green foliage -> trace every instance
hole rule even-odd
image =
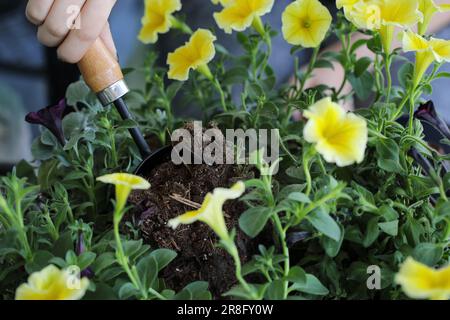
[[[0,181],[0,298],[11,299],[17,286],[27,280],[25,276],[52,263],[61,268],[72,266],[91,270],[95,273],[85,299],[212,299],[206,282],[193,282],[178,293],[167,287],[159,274],[176,256],[176,252],[143,244],[140,233],[132,222],[127,223],[119,239],[123,246],[123,254],[119,255],[112,227],[111,189],[96,183],[96,177],[112,172],[132,172],[142,159],[127,131],[136,124],[159,145],[167,144],[169,134],[187,119],[175,117],[175,104],[198,107],[205,122],[215,121],[223,129],[236,128],[279,129],[281,144],[280,172],[275,176],[263,175],[245,182],[248,192],[240,199],[248,206],[239,219],[239,227],[251,238],[270,235],[273,241],[268,247],[260,245],[258,253],[236,273],[256,281],[247,288],[237,285],[224,295],[237,298],[296,299],[355,299],[403,297],[393,281],[400,263],[410,256],[430,266],[440,266],[449,262],[450,210],[447,194],[450,188],[449,174],[440,175],[445,160],[450,160],[429,147],[425,141],[421,124],[412,120],[407,128],[396,122],[408,104],[414,108],[420,101],[420,93],[430,91],[432,80],[449,75],[438,71],[438,64],[415,92],[411,92],[412,64],[404,61],[399,73],[400,88],[387,87],[383,70],[384,55],[378,35],[369,33],[369,38],[351,44],[352,27],[340,19],[332,29],[342,43],[342,51],[321,53],[316,49],[306,70],[296,66],[293,83],[277,88],[274,72],[268,64],[271,46],[270,40],[253,33],[238,33],[237,38],[245,52],[237,58],[218,45],[216,60],[210,67],[217,81],[214,87],[202,74],[192,73],[189,81],[169,83],[165,80],[166,69],[156,66],[156,54],[150,53],[143,68],[133,71],[144,74],[145,83],[142,89],[133,91],[126,97],[136,121],[123,121],[112,107],[103,108],[82,81],[72,84],[66,92],[67,103],[76,109],[64,119],[63,129],[68,143],[62,148],[46,128],[33,143],[32,150],[36,163],[20,163],[14,172]],[[294,111],[303,111],[324,96],[331,96],[335,102],[356,97],[369,100],[371,107],[357,112],[368,122],[369,141],[364,163],[341,169],[326,163],[301,136],[306,121],[291,121]],[[341,88],[331,88],[323,85],[305,90],[306,83],[317,68],[333,68],[337,63],[346,71]],[[367,267],[378,265],[382,271],[382,289],[370,290],[366,287]],[[431,163],[434,174],[428,174],[408,155],[412,147]],[[363,46],[374,52],[377,60],[357,57],[356,50]],[[257,168],[262,174],[272,169],[259,157]],[[84,252],[76,252],[80,234],[84,236]],[[354,90],[348,94],[342,90],[348,81]],[[238,100],[232,96],[237,89],[241,93]],[[395,51],[389,59],[400,59]],[[293,55],[304,48],[293,48]]]

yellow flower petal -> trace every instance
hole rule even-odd
[[[168,55],[167,63],[169,64],[168,78],[185,82],[188,78],[190,69],[195,70],[202,66],[206,66],[215,56],[215,51],[214,42],[216,38],[209,30],[199,29],[194,33],[186,44]]]
[[[274,0],[235,0],[233,1],[227,1],[227,3],[222,11],[214,14],[214,17],[219,27],[227,33],[232,33],[232,31],[243,31],[252,25],[255,19],[260,17],[270,12],[274,4]]]
[[[443,4],[437,5],[434,0],[419,0],[419,11],[422,13],[423,17],[423,21],[419,23],[418,28],[419,34],[423,35],[424,34],[425,34],[431,21],[431,20],[436,13],[441,12],[445,12],[450,10],[450,4]]]
[[[352,113],[346,113],[344,109],[329,98],[324,98],[312,106],[305,112],[305,116],[309,119],[304,129],[304,136],[306,141],[315,144],[315,148],[324,158],[328,163],[335,163],[341,167],[346,166],[363,161],[368,138],[368,133],[366,121],[362,118]]]
[[[418,0],[359,0],[357,3],[347,2],[340,3],[344,8],[346,18],[361,29],[366,29],[376,31],[380,31],[385,52],[390,52],[394,33],[394,26],[406,28],[412,26],[423,19],[423,15],[419,10],[419,5]],[[344,6],[344,3],[349,5]]]
[[[109,184],[125,186],[133,190],[145,190],[150,188],[149,182],[143,178],[138,176],[126,173],[113,173],[115,174],[110,174],[97,178],[97,182],[98,181]]]
[[[162,34],[168,32],[172,26],[173,13],[180,10],[182,6],[180,0],[145,0],[145,14],[142,20],[142,28],[138,37],[140,41],[146,44],[155,43],[158,39],[158,34]]]
[[[415,299],[423,299],[427,298],[432,299],[445,300],[450,299],[450,265],[440,270],[436,270],[420,263],[409,257],[402,265],[399,272],[396,276],[395,280],[402,288],[406,295]]]
[[[197,221],[205,222],[222,240],[229,240],[229,236],[222,210],[223,205],[228,200],[238,199],[245,191],[245,184],[242,182],[238,182],[229,189],[221,188],[216,188],[213,192],[207,194],[201,207],[199,210],[188,212],[169,221],[167,225],[175,229],[181,224],[191,224]]]
[[[116,212],[121,213],[125,206],[130,193],[133,190],[146,190],[150,188],[149,182],[141,177],[135,175],[124,173],[116,173],[112,174],[108,174],[98,178],[96,180],[107,184],[111,184],[115,185],[116,199]]]
[[[406,31],[403,35],[403,49],[405,52],[412,51],[416,51],[416,59],[414,75],[414,86],[417,87],[422,79],[427,70],[434,61],[441,62],[446,61],[450,61],[450,40],[445,40],[432,38],[427,40],[421,36],[410,31]]]
[[[332,21],[332,17],[328,9],[317,0],[297,0],[289,5],[284,12],[282,16],[282,30],[285,40],[292,45],[300,45],[304,47],[317,47],[324,39],[330,27]]]
[[[85,278],[80,279],[78,283],[74,283],[73,275],[64,270],[59,270],[56,266],[50,265],[40,271],[34,273],[28,278],[28,282],[19,286],[16,291],[15,300],[79,300],[84,296],[89,284],[89,280]]]
[[[418,0],[384,0],[380,2],[381,4],[381,14],[382,24],[388,24],[395,25],[401,27],[408,27],[413,25],[422,20],[423,16],[419,10],[419,5]]]
[[[435,58],[437,62],[441,62],[445,61],[450,62],[450,42],[449,40],[445,40],[432,38],[429,42]]]
[[[414,51],[419,51],[428,50],[430,46],[427,40],[421,36],[411,31],[405,31],[403,35],[403,49],[405,52]]]

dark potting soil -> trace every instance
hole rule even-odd
[[[147,178],[151,185],[151,189],[146,191],[136,191],[131,195],[130,201],[137,206],[135,212],[144,241],[154,247],[171,249],[177,252],[177,258],[160,273],[169,288],[178,291],[193,281],[208,281],[211,293],[218,298],[236,283],[234,261],[223,249],[217,247],[218,239],[214,233],[206,224],[199,222],[189,225],[180,225],[175,231],[168,227],[167,222],[171,219],[192,210],[197,210],[196,205],[201,205],[206,194],[218,187],[229,187],[239,180],[246,180],[253,177],[254,173],[246,168],[233,165],[176,165],[169,160],[160,165],[147,174]],[[227,201],[223,207],[228,230],[236,229],[237,233],[235,238],[242,262],[247,262],[256,252],[256,241],[249,238],[239,229],[238,222],[240,215],[245,209],[245,205],[237,201]]]

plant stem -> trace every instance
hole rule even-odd
[[[309,152],[304,152],[303,157],[303,169],[305,176],[307,187],[306,185],[306,190],[305,194],[308,196],[309,196],[312,190],[312,179],[309,166],[311,157],[309,155],[305,154]]]
[[[392,65],[392,56],[390,53],[386,53],[385,64],[386,73],[387,81],[387,89],[386,102],[388,103],[390,102],[392,86],[391,63]]]
[[[408,131],[409,135],[412,135],[413,133],[414,115],[415,104],[415,100],[413,96],[411,96],[409,100],[410,102],[409,114]]]
[[[217,78],[214,78],[212,81],[220,96],[221,103],[222,107],[225,112],[228,112],[228,108],[226,104],[225,95],[223,90],[220,84],[220,83]]]
[[[118,168],[119,167],[117,153],[115,136],[114,131],[111,127],[109,135],[110,133],[111,151],[112,155],[113,165],[114,168]]]
[[[320,46],[316,46],[318,47],[314,48],[312,56],[306,72],[305,73],[303,78],[301,81],[301,85],[299,91],[299,93],[303,92],[306,82],[310,77],[315,66],[318,55],[320,51]]]
[[[148,300],[148,292],[152,293],[154,295],[158,298],[162,300],[166,300],[167,299],[158,292],[152,288],[148,289],[148,291],[143,286],[139,278],[139,276],[135,267],[130,268],[127,257],[124,252],[119,230],[120,219],[116,218],[122,216],[121,213],[116,211],[114,214],[114,233],[116,244],[116,255],[118,262],[122,267],[127,274],[130,280],[136,289],[139,290],[144,300]]]
[[[241,262],[237,248],[233,240],[224,240],[223,243],[226,249],[233,259],[235,264],[235,274],[236,278],[244,289],[254,301],[259,299],[256,293],[255,292],[246,281],[243,277],[242,274],[242,267]]]
[[[281,245],[284,258],[284,272],[283,274],[285,279],[289,274],[290,270],[290,261],[289,250],[286,243],[286,233],[285,229],[283,229],[281,221],[277,213],[273,217],[276,229],[279,235],[280,239],[280,243]],[[287,298],[288,290],[288,282],[287,280],[283,280],[284,291],[283,292],[284,297],[282,298],[286,299]]]

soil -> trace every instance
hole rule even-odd
[[[229,187],[239,180],[246,180],[255,175],[245,168],[232,165],[176,165],[169,160],[160,165],[147,174],[147,178],[151,185],[151,189],[146,191],[136,191],[131,195],[130,200],[136,207],[136,213],[142,235],[145,242],[155,247],[172,249],[178,253],[177,258],[160,273],[169,288],[178,291],[193,281],[207,281],[211,292],[215,297],[219,297],[236,283],[235,274],[235,267],[232,259],[224,250],[217,247],[218,238],[206,224],[199,222],[189,225],[181,225],[175,231],[167,226],[168,220],[191,210],[195,210],[197,205],[201,204],[206,194],[218,187]],[[236,240],[242,262],[247,262],[256,252],[256,241],[250,239],[239,229],[238,222],[240,215],[245,209],[245,205],[237,201],[227,201],[223,207],[228,230],[237,229]]]

